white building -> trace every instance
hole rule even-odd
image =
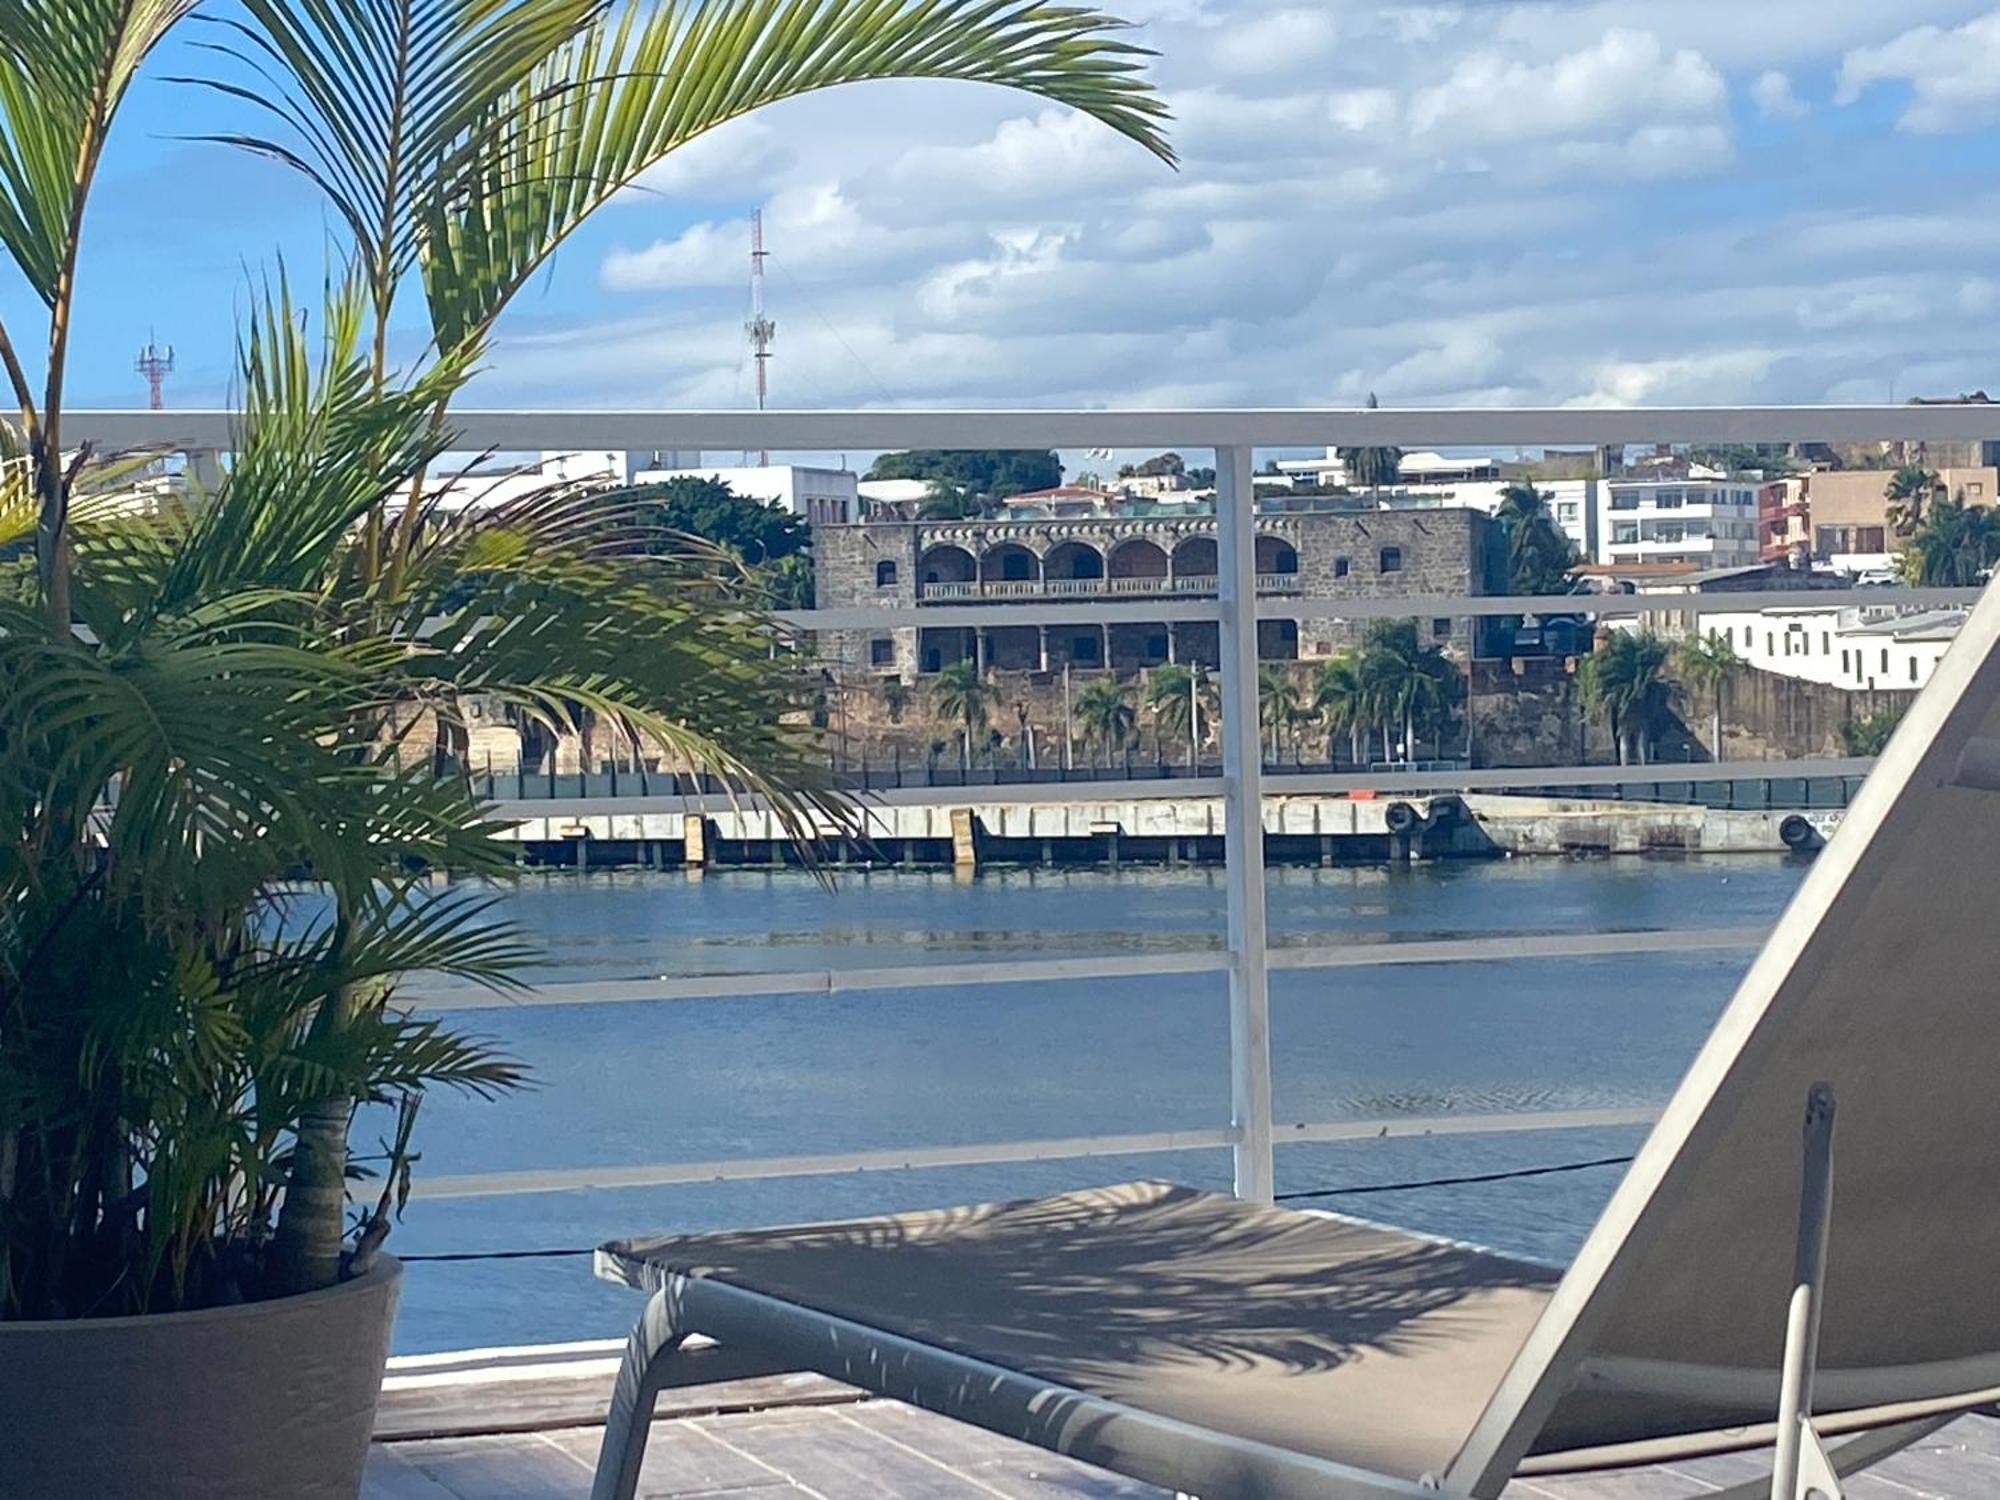
[[[1685,562],[1707,569],[1751,565],[1759,561],[1757,483],[1740,480],[1684,479],[1609,479],[1598,484],[1600,560],[1612,564]]]
[[[1739,658],[1754,668],[1846,689],[1915,689],[1924,686],[1965,620],[1965,611],[1954,609],[1900,611],[1894,606],[1868,606],[1860,608],[1785,607],[1755,612],[1704,615],[1700,623],[1706,633],[1724,635]]]
[[[850,470],[816,468],[793,465],[766,465],[739,467],[707,467],[648,468],[633,475],[633,483],[654,484],[681,477],[709,478],[726,484],[739,497],[774,504],[806,519],[811,524],[850,524],[860,519],[860,497],[857,475]]]

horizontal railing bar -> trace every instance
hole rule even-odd
[[[1236,1143],[1236,1130],[1224,1128],[971,1145],[694,1162],[426,1176],[416,1182],[413,1195],[430,1201],[596,1190],[618,1190],[944,1167],[1009,1164],[1229,1148]],[[1275,1144],[1304,1144],[1648,1126],[1659,1114],[1654,1108],[1601,1108],[1572,1111],[1391,1118],[1370,1120],[1280,1124],[1274,1127]]]
[[[1644,1107],[1448,1116],[1416,1121],[1345,1121],[1274,1126],[1275,1145],[1354,1142],[1367,1140],[1450,1135],[1493,1135],[1555,1130],[1649,1127],[1659,1118],[1659,1107]]]
[[[1574,765],[1545,767],[1319,773],[1278,769],[1266,773],[1266,800],[1305,795],[1337,795],[1359,791],[1404,794],[1521,790],[1551,787],[1604,787],[1863,778],[1874,768],[1872,757],[1829,757],[1817,759],[1658,764],[1643,766]],[[1220,777],[1202,776],[1128,780],[984,783],[874,790],[856,794],[863,807],[1022,805],[1055,805],[1214,798],[1224,794]],[[767,811],[768,803],[752,794],[713,793],[499,800],[487,804],[491,816],[503,821],[570,821],[586,818],[726,810]]]
[[[1228,969],[1227,953],[1219,948],[1167,954],[1093,956],[658,978],[644,980],[563,982],[516,996],[479,991],[434,993],[413,998],[428,1011],[455,1011],[912,990],[982,985],[1220,973]],[[1739,928],[1509,935],[1456,939],[1271,948],[1268,961],[1272,969],[1305,970],[1727,950],[1758,947],[1768,934],[1766,928]]]
[[[1226,1148],[1235,1143],[1236,1131],[1225,1128],[958,1146],[587,1168],[532,1170],[450,1176],[430,1175],[416,1185],[414,1194],[430,1200],[522,1195],[552,1192],[657,1187],[939,1167],[983,1165]]]
[[[2000,406],[1984,405],[1758,407],[1305,409],[844,411],[455,411],[450,418],[455,444],[469,451],[702,450],[813,451],[951,448],[1295,447],[1389,445],[1405,447],[1579,445],[2000,439]],[[100,410],[67,413],[66,432],[103,450],[177,446],[229,450],[238,419],[225,410]]]
[[[1762,590],[1679,594],[1447,595],[1356,597],[1259,596],[1260,619],[1371,619],[1492,617],[1582,613],[1604,618],[1755,613],[1771,609],[1842,608],[1875,606],[1946,607],[1976,603],[1978,588],[1910,588],[1896,587]],[[869,631],[916,628],[985,628],[1039,624],[1112,624],[1204,622],[1219,618],[1216,603],[1160,600],[1156,602],[957,604],[888,607],[864,606],[780,613],[779,618],[796,629]]]

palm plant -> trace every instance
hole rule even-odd
[[[1735,652],[1726,634],[1711,633],[1682,643],[1677,651],[1677,666],[1680,679],[1708,699],[1711,707],[1711,757],[1717,764],[1723,760],[1722,723],[1724,700],[1730,681],[1746,665]]]
[[[1968,505],[1962,496],[1950,499],[1940,495],[1931,500],[1920,522],[1911,529],[1898,555],[1898,567],[1905,581],[1917,587],[1971,587],[1980,583],[2000,557],[2000,523],[1988,507]]]
[[[1503,488],[1495,515],[1506,539],[1509,593],[1527,596],[1557,594],[1567,589],[1570,570],[1577,564],[1576,548],[1548,511],[1547,496],[1530,483],[1511,483]]]
[[[1328,733],[1328,763],[1333,763],[1335,738],[1343,732],[1349,737],[1350,760],[1358,766],[1363,758],[1362,742],[1372,723],[1372,705],[1359,654],[1350,651],[1341,653],[1324,661],[1317,670],[1311,704]]]
[[[1302,716],[1300,687],[1294,675],[1283,665],[1271,663],[1260,666],[1258,677],[1259,707],[1260,722],[1267,733],[1270,759],[1274,764],[1281,755],[1280,734],[1294,727]]]
[[[1215,685],[1213,675],[1205,666],[1171,663],[1155,668],[1147,686],[1146,703],[1159,737],[1180,740],[1186,745],[1188,766],[1193,767],[1198,761],[1204,723],[1215,721]]]
[[[1667,672],[1672,653],[1668,644],[1650,631],[1612,630],[1596,652],[1585,660],[1580,675],[1585,707],[1607,723],[1616,742],[1620,765],[1627,764],[1634,753],[1639,764],[1646,764],[1648,748],[1669,717],[1677,691]]]
[[[410,788],[367,816],[333,797],[399,783],[384,743],[390,724],[435,722],[443,738],[464,734],[464,699],[478,693],[558,732],[609,723],[619,736],[768,795],[796,832],[838,805],[792,712],[809,700],[804,660],[727,558],[682,540],[662,559],[633,512],[562,485],[488,510],[446,511],[429,476],[452,442],[447,412],[504,310],[589,214],[680,144],[764,104],[848,82],[922,76],[997,83],[1079,108],[1168,161],[1161,104],[1140,76],[1141,57],[1097,11],[973,0],[724,0],[689,6],[622,0],[259,0],[209,23],[225,75],[201,80],[258,120],[217,137],[299,170],[325,194],[346,234],[316,360],[281,278],[245,346],[246,418],[235,465],[209,504],[158,529],[74,526],[70,499],[90,457],[64,451],[62,397],[85,207],[118,106],[139,66],[195,0],[14,0],[0,9],[0,239],[50,316],[45,379],[31,383],[11,332],[0,325],[0,359],[20,408],[37,545],[35,600],[48,652],[9,670],[75,668],[74,627],[150,666],[165,649],[133,620],[194,651],[161,688],[187,691],[284,649],[288,666],[339,662],[342,691],[267,684],[273,705],[316,696],[333,716],[309,722],[239,714],[240,728],[322,748],[333,763],[274,755],[258,796],[289,799],[291,818],[250,818],[247,790],[213,826],[205,821],[221,740],[172,747],[173,774],[140,775],[173,718],[115,719],[104,706],[131,692],[122,668],[73,679],[74,721],[50,711],[8,755],[61,754],[60,767],[120,785],[120,815],[103,855],[87,855],[82,811],[18,801],[29,886],[61,897],[70,866],[117,863],[124,877],[83,876],[121,920],[175,886],[128,837],[174,823],[201,831],[198,860],[234,870],[179,927],[151,927],[185,972],[276,873],[306,863],[333,895],[320,943],[287,967],[305,1037],[350,1061],[334,1083],[284,1095],[251,1187],[257,1211],[275,1208],[268,1290],[304,1290],[338,1278],[353,1107],[373,1089],[369,1046],[397,971],[422,968],[426,949],[385,946],[404,860],[477,871],[489,835],[462,789]],[[420,286],[432,339],[415,368],[392,368],[389,332],[399,293]],[[76,1248],[84,1225],[108,1219],[122,1175],[115,1153],[50,1241]],[[8,959],[37,958],[20,994],[45,995],[48,941],[8,913]],[[94,751],[69,746],[50,725],[79,736],[123,734]],[[467,967],[501,980],[504,948]],[[13,1075],[0,1079],[0,1102],[20,1098]],[[35,785],[41,762],[9,769]],[[18,616],[3,628],[24,651]]]
[[[1906,539],[1912,537],[1923,523],[1930,503],[1942,497],[1938,473],[1920,464],[1904,464],[1895,470],[1885,487],[1886,517],[1893,534]]]
[[[1400,477],[1403,454],[1396,446],[1378,446],[1341,447],[1336,454],[1344,466],[1349,482],[1368,486],[1372,497],[1378,500],[1381,487],[1397,484]],[[1379,410],[1379,401],[1372,391],[1366,399],[1366,409]]]
[[[994,696],[992,688],[981,675],[976,660],[965,658],[949,664],[939,674],[932,688],[933,708],[940,720],[958,725],[960,732],[964,768],[969,772],[972,766],[972,749],[976,731],[987,727],[989,710]]]
[[[1075,713],[1087,740],[1094,741],[1107,762],[1126,748],[1136,728],[1136,717],[1128,685],[1110,676],[1102,676],[1089,682],[1076,697]]]
[[[1381,726],[1386,744],[1391,724],[1401,726],[1404,759],[1414,759],[1416,740],[1421,731],[1441,731],[1447,717],[1458,704],[1464,686],[1449,659],[1438,648],[1422,646],[1415,621],[1374,621],[1365,635],[1358,672],[1369,713]]]

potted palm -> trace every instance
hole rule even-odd
[[[763,583],[692,539],[653,536],[632,508],[559,486],[486,510],[449,513],[428,480],[453,445],[449,412],[505,307],[587,215],[670,150],[735,115],[814,88],[875,78],[933,75],[1010,85],[1082,108],[1164,156],[1159,107],[1105,18],[1085,10],[967,0],[748,0],[690,8],[630,0],[247,0],[208,37],[224,102],[253,118],[222,138],[303,172],[325,192],[348,238],[309,319],[281,274],[262,287],[241,342],[242,415],[229,470],[141,515],[128,504],[132,460],[74,450],[64,439],[63,394],[89,195],[127,89],[195,0],[12,0],[0,8],[0,242],[49,317],[39,349],[0,324],[0,367],[19,407],[18,443],[0,469],[0,1401],[10,1416],[0,1494],[334,1496],[356,1491],[394,1309],[399,1270],[381,1247],[408,1187],[412,1134],[426,1089],[503,1093],[522,1079],[520,1064],[414,1010],[400,997],[425,974],[506,987],[527,952],[476,885],[434,886],[428,872],[502,877],[502,846],[466,782],[406,767],[395,738],[420,731],[457,746],[474,693],[555,734],[597,725],[766,796],[799,834],[842,807],[819,779],[803,653],[776,649]],[[407,366],[391,361],[391,324],[404,291],[421,293],[427,353]]]

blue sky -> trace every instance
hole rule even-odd
[[[1604,0],[1395,5],[1139,0],[1109,7],[1139,23],[1177,117],[1178,174],[1094,125],[1017,95],[926,83],[840,90],[730,125],[688,148],[592,223],[514,309],[473,400],[486,405],[724,407],[747,404],[747,214],[761,206],[770,224],[778,406],[1351,404],[1373,389],[1392,405],[1876,400],[1999,385],[2000,7],[1870,0]],[[246,289],[282,255],[297,277],[315,281],[337,234],[309,186],[274,165],[180,137],[244,124],[241,106],[165,80],[207,66],[189,35],[162,54],[131,97],[91,218],[71,394],[79,405],[139,405],[145,394],[132,357],[151,329],[180,353],[170,401],[210,405],[226,396]],[[9,283],[0,313],[29,340],[40,313]]]

